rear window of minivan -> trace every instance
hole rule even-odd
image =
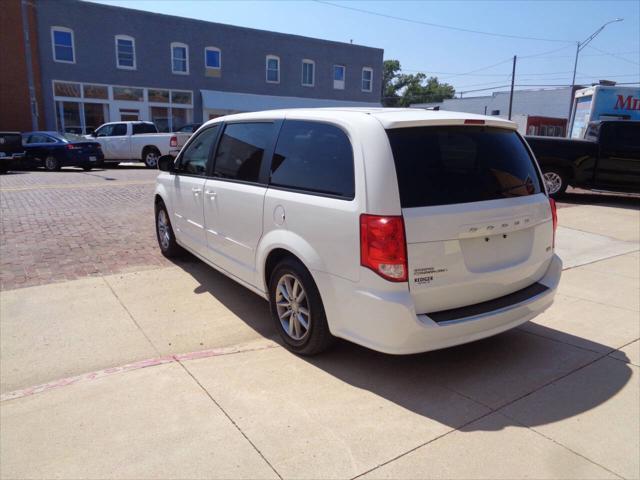
[[[533,161],[522,139],[513,130],[487,127],[449,126],[391,128],[387,132],[394,159],[402,208],[433,206],[473,202],[538,194],[542,191],[540,178]]]

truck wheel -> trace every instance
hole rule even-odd
[[[147,168],[157,168],[158,160],[160,156],[160,152],[156,148],[152,147],[148,147],[143,150],[142,160]]]
[[[57,171],[61,169],[60,162],[54,156],[50,155],[46,157],[44,162],[44,166],[47,171]]]
[[[547,169],[543,172],[543,176],[547,191],[551,197],[555,198],[562,195],[566,190],[568,185],[566,179],[566,174],[560,170],[556,169]]]

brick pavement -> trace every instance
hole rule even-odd
[[[4,175],[0,179],[0,289],[4,290],[80,278],[85,276],[117,273],[139,268],[169,265],[158,250],[154,231],[152,195],[157,172],[140,168],[118,168],[85,172],[69,169],[58,172],[35,171]]]
[[[75,279],[87,276],[109,274],[170,264],[159,252],[155,238],[152,195],[157,171],[136,167],[120,167],[89,172],[66,168],[59,172],[29,171],[0,176],[0,290],[4,290]],[[569,194],[558,206],[568,207],[583,203],[629,205],[638,202],[638,196],[606,195],[570,189]]]

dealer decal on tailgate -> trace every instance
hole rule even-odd
[[[413,275],[414,279],[413,278],[414,284],[422,285],[426,285],[431,284],[438,275],[447,272],[447,268],[440,268],[428,267],[426,268],[420,268],[414,269]]]

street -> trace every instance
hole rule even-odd
[[[88,171],[68,169],[56,173],[20,172],[0,177],[1,239],[0,248],[1,414],[0,474],[4,478],[391,478],[639,478],[640,261],[640,216],[637,196],[572,192],[560,203],[557,249],[565,268],[554,306],[520,328],[479,342],[419,355],[390,357],[342,341],[328,353],[312,358],[296,357],[279,345],[266,302],[191,256],[173,264],[160,255],[154,233],[152,192],[157,171],[134,167]]]

